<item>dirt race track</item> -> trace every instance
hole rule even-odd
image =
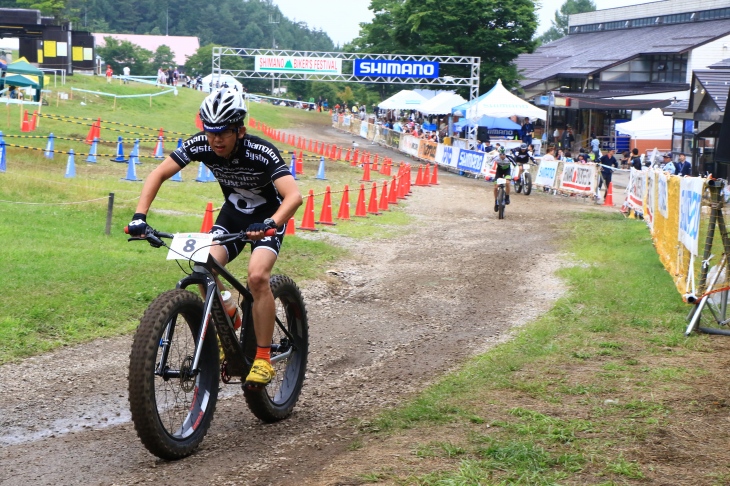
[[[414,221],[399,237],[385,241],[353,241],[324,233],[304,235],[311,238],[332,238],[334,243],[348,246],[357,258],[334,265],[326,281],[303,285],[310,321],[310,365],[302,397],[293,417],[279,424],[263,425],[248,412],[238,386],[230,385],[225,399],[220,400],[210,432],[195,455],[177,462],[161,462],[142,446],[129,420],[126,389],[128,357],[131,336],[74,347],[0,367],[0,485],[117,484],[158,483],[274,485],[285,484],[330,484],[321,472],[349,449],[354,431],[349,419],[366,417],[382,408],[397,404],[446,371],[503,338],[512,326],[520,325],[545,311],[563,290],[553,273],[560,263],[560,214],[564,211],[605,209],[599,206],[535,192],[531,196],[513,195],[504,220],[498,220],[492,208],[491,184],[442,172],[439,187],[414,187],[406,206]],[[352,137],[325,128],[319,137],[351,145]],[[514,296],[525,296],[518,310],[505,308]],[[391,152],[372,146],[376,152],[393,156]]]

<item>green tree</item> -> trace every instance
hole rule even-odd
[[[551,22],[552,26],[537,39],[539,43],[544,44],[548,43],[563,37],[568,34],[569,24],[569,16],[573,14],[596,11],[596,4],[591,0],[566,0],[559,10],[555,10],[554,18]]]
[[[532,39],[537,26],[535,3],[531,0],[371,0],[370,8],[375,14],[372,23],[362,25],[361,35],[355,39],[350,47],[362,52],[435,55],[477,56],[481,58],[481,85],[485,90],[491,88],[499,78],[507,88],[517,85],[518,74],[512,61],[520,54],[533,51],[536,44]],[[441,67],[441,75],[469,76],[468,70],[446,65]]]
[[[165,45],[160,45],[156,50],[153,57],[152,62],[153,65],[158,68],[163,68],[174,67],[176,66],[174,58],[174,54],[169,46]]]
[[[216,44],[208,44],[199,48],[193,55],[188,57],[184,65],[185,73],[191,76],[195,76],[199,75],[206,76],[212,72],[212,60],[213,56],[212,51]],[[253,69],[253,61],[248,69],[246,68],[242,58],[235,56],[221,56],[221,69],[236,70]]]
[[[105,62],[111,66],[115,73],[121,73],[124,66],[129,66],[133,75],[152,75],[156,73],[156,68],[152,68],[151,60],[153,53],[128,41],[119,41],[111,37],[105,37],[105,47],[96,47],[96,52]]]
[[[16,8],[36,9],[41,11],[42,14],[48,16],[61,16],[62,12],[66,9],[66,2],[63,0],[16,0]]]
[[[354,95],[352,90],[349,86],[345,86],[343,90],[337,93],[337,98],[345,104],[350,104],[350,102],[354,99]]]

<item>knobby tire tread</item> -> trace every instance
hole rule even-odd
[[[270,284],[274,298],[278,302],[281,297],[286,298],[291,308],[300,339],[294,359],[287,363],[284,372],[289,372],[289,366],[299,367],[291,370],[291,378],[296,380],[283,403],[275,403],[268,394],[266,389],[252,389],[244,386],[244,393],[249,410],[258,418],[267,423],[277,422],[290,416],[299,397],[305,378],[309,342],[307,313],[303,298],[299,289],[293,280],[283,275],[273,275],[270,280]],[[285,326],[291,331],[291,322],[284,322]]]
[[[529,196],[531,193],[532,187],[531,174],[527,173],[528,174],[524,174],[525,181],[524,188],[524,195]]]
[[[186,439],[178,440],[167,434],[158,414],[155,398],[155,369],[159,344],[166,324],[172,314],[184,311],[191,315],[197,332],[203,313],[203,302],[195,293],[181,289],[175,289],[163,293],[150,304],[142,318],[135,334],[130,356],[128,393],[132,420],[140,440],[151,453],[163,459],[174,460],[188,456],[193,453],[205,436],[212,420],[216,406],[218,389],[217,349],[215,333],[212,324],[205,339],[203,352],[214,353],[213,357],[216,366],[214,383],[211,390],[207,408],[196,430]]]

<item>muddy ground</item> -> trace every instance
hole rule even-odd
[[[212,427],[197,454],[178,462],[164,462],[151,455],[141,444],[131,424],[126,394],[128,357],[132,336],[94,342],[0,367],[0,485],[114,484],[160,483],[272,485],[320,483],[328,466],[347,453],[356,432],[352,419],[364,418],[411,396],[431,381],[507,336],[510,330],[544,312],[564,289],[552,274],[561,262],[561,211],[604,209],[598,206],[534,192],[532,196],[513,195],[505,220],[498,220],[492,208],[491,184],[441,171],[438,187],[416,187],[405,204],[414,221],[400,235],[386,241],[355,241],[322,233],[303,236],[328,239],[352,249],[353,259],[337,263],[324,281],[302,284],[310,318],[310,364],[302,397],[291,419],[266,426],[249,414],[238,386],[227,386],[227,397],[219,401]],[[354,137],[323,127],[318,137],[350,145]],[[524,296],[521,306],[506,309],[505,303],[515,296]],[[369,146],[376,153],[404,158],[385,149]]]

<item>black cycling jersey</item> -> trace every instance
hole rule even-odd
[[[523,154],[518,151],[514,154],[514,159],[515,163],[520,164],[528,163],[532,160],[533,161],[535,160],[526,152]]]
[[[281,203],[281,199],[273,183],[277,179],[291,173],[274,145],[260,138],[246,134],[238,143],[230,160],[216,155],[210,146],[204,132],[200,132],[187,140],[171,154],[172,159],[183,168],[192,161],[201,161],[210,169],[219,183],[227,204],[244,214],[268,217],[274,214]]]

